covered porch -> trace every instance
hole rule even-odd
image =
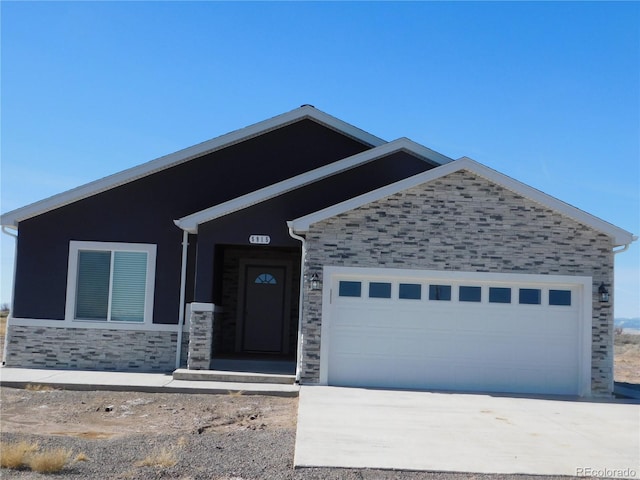
[[[300,294],[300,269],[302,252],[300,244],[292,246],[218,244],[212,245],[208,255],[200,256],[203,239],[198,237],[196,261],[192,268],[194,275],[193,296],[211,300],[206,302],[196,301],[187,304],[185,317],[188,323],[188,337],[184,341],[182,366],[186,367],[175,372],[173,377],[183,379],[221,381],[261,381],[273,383],[293,383],[295,379],[298,344]],[[213,265],[205,273],[200,267],[204,257],[209,257]],[[202,285],[210,285],[206,290]]]

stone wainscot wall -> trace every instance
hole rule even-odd
[[[175,370],[177,335],[175,331],[122,330],[110,329],[12,325],[10,324],[7,331],[5,366],[10,367],[95,370],[108,371],[169,372]],[[187,357],[186,353],[190,334],[183,332],[181,362],[186,367]]]

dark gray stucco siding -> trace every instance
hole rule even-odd
[[[253,234],[269,235],[271,239],[270,247],[300,247],[300,242],[289,235],[286,222],[410,176],[434,168],[430,165],[406,152],[399,152],[381,159],[330,177],[287,193],[240,211],[200,225],[198,236],[195,301],[202,302],[211,302],[216,300],[216,289],[214,285],[214,260],[216,244],[249,245],[249,236]]]
[[[182,231],[174,225],[173,220],[257,189],[365,150],[367,146],[309,120],[303,120],[244,142],[164,170],[21,222],[19,226],[18,253],[13,316],[20,318],[63,319],[65,307],[69,240],[157,244],[157,251],[154,309],[154,323],[177,323],[179,297]],[[192,250],[197,247],[192,236]]]

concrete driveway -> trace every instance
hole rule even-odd
[[[303,386],[300,392],[299,409],[294,466],[317,466],[487,473],[514,473],[548,475],[574,475],[640,479],[640,404],[503,397],[484,394],[441,393],[375,390],[335,387]]]

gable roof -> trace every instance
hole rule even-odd
[[[614,246],[628,245],[637,239],[633,234],[590,214],[557,199],[510,177],[466,157],[454,161],[353,198],[293,220],[286,223],[294,232],[303,233],[309,230],[310,225],[346,212],[405,190],[437,179],[458,171],[465,170],[498,184],[517,194],[527,198],[603,233],[613,238]]]
[[[307,172],[211,207],[181,218],[174,221],[177,226],[190,233],[197,233],[199,225],[270,199],[309,184],[397,152],[404,151],[414,155],[435,166],[445,164],[453,161],[452,159],[414,142],[406,138],[401,138],[396,140]]]
[[[304,105],[291,111],[184,149],[158,158],[120,172],[86,184],[3,214],[0,218],[1,225],[17,228],[19,222],[66,205],[188,161],[302,120],[309,119],[354,139],[370,147],[375,147],[385,144],[386,141],[309,105]]]

